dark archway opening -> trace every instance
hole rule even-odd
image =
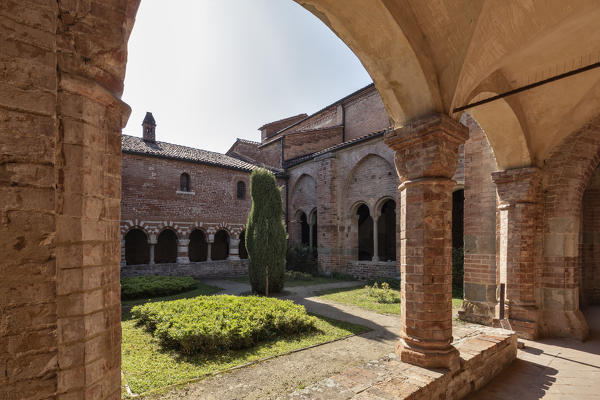
[[[452,200],[452,282],[453,296],[458,297],[463,297],[464,277],[464,199],[464,189],[453,191]]]
[[[303,212],[300,213],[301,236],[301,244],[304,246],[308,246],[310,242],[310,227],[308,223],[306,214]]]
[[[224,260],[228,258],[229,252],[229,236],[227,232],[222,229],[215,234],[214,238],[214,242],[212,245],[211,253],[212,255],[212,260]]]
[[[247,259],[248,257],[247,248],[246,250],[245,241],[245,230],[241,232],[239,238],[240,239],[239,246],[239,257],[242,259]]]
[[[316,210],[312,213],[311,218],[311,228],[310,226],[312,237],[312,242],[311,244],[314,252],[318,251],[317,250],[318,240],[318,235],[317,237],[318,231],[317,213]]]
[[[381,209],[381,214],[378,220],[378,250],[380,261],[396,261],[396,211],[395,213],[396,203],[392,200],[387,200],[383,205]]]
[[[149,262],[149,246],[146,234],[141,229],[131,229],[125,236],[125,259],[127,265],[148,264]]]
[[[205,233],[199,229],[195,229],[191,234],[189,238],[189,245],[188,250],[189,258],[191,262],[202,262],[207,260],[207,253],[208,247]]]
[[[155,250],[155,263],[176,263],[177,259],[177,235],[173,231],[169,229],[165,229],[159,234]]]
[[[581,299],[580,303],[582,308],[592,305],[600,305],[600,167],[593,174],[582,198],[581,248],[581,277],[580,275],[581,288],[580,292]]]
[[[363,204],[357,209],[358,221],[358,260],[372,260],[373,254],[373,220],[367,205]]]

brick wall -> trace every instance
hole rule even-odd
[[[257,159],[260,163],[277,168],[282,168],[282,144],[281,140],[275,140],[265,145],[259,147],[260,153]]]
[[[249,189],[249,172],[241,171],[182,161],[123,153],[122,194],[121,220],[143,219],[165,221],[200,221],[210,223],[218,223],[245,224],[251,204]],[[185,172],[190,175],[190,193],[179,192],[180,175]],[[246,185],[245,199],[237,199],[237,181],[243,181]]]
[[[284,143],[284,160],[292,159],[303,155],[310,154],[335,145],[342,142],[342,127],[333,127],[335,128],[330,128],[292,133],[285,136]]]
[[[366,134],[383,130],[391,126],[390,121],[380,96],[375,87],[371,88],[348,99],[344,102],[345,140],[350,140],[362,136]]]

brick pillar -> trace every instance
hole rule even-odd
[[[491,173],[498,170],[492,149],[484,132],[472,118],[464,113],[463,117],[470,131],[470,137],[464,145],[464,252],[464,300],[458,316],[463,320],[488,325],[492,325],[497,304],[497,281],[496,248],[497,202],[496,187],[492,179]]]
[[[378,220],[377,216],[374,216],[373,221],[373,249],[373,254],[372,261],[374,262],[378,262],[379,260],[378,247],[378,225],[377,220]]]
[[[189,251],[189,239],[178,239],[177,244],[177,263],[182,264],[189,264],[190,262],[188,251]]]
[[[157,243],[157,239],[156,235],[152,234],[153,235],[150,235],[148,243],[149,243],[149,253],[150,251],[149,258],[149,265],[155,265],[155,247]]]
[[[229,254],[227,259],[230,260],[238,260],[240,259],[239,254],[239,248],[240,240],[241,239],[230,236],[229,245]]]
[[[499,276],[499,284],[506,284],[505,301],[505,316],[509,321],[512,328],[522,337],[534,339],[538,336],[538,311],[534,291],[534,242],[537,226],[536,221],[540,221],[541,213],[541,178],[538,168],[520,168],[492,173],[492,177],[497,187],[499,219],[499,258],[498,262]],[[498,310],[496,317],[500,316]]]
[[[328,273],[339,270],[341,266],[341,251],[338,237],[338,209],[337,196],[338,192],[337,165],[337,160],[334,153],[327,153],[317,158],[318,167],[317,184],[317,204],[319,204],[317,211],[317,218],[319,225],[318,233],[320,237],[318,239],[318,261],[321,272]]]
[[[395,152],[395,165],[401,181],[398,194],[401,206],[399,215],[401,248],[402,324],[401,338],[395,348],[402,361],[428,368],[440,368],[459,369],[459,352],[452,345],[452,269],[452,193],[455,183],[451,178],[455,172],[458,158],[458,146],[468,138],[468,129],[445,115],[435,114],[413,122],[386,135],[385,141]]]

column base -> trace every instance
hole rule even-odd
[[[457,349],[451,345],[444,349],[427,349],[420,347],[409,345],[404,339],[400,339],[396,344],[395,349],[396,354],[400,357],[401,361],[411,364],[426,368],[444,368],[454,372],[460,368],[460,355]]]
[[[495,311],[496,303],[486,302],[480,302],[467,300],[463,300],[462,308],[458,312],[459,319],[463,321],[485,325],[491,326],[495,315]]]
[[[179,264],[189,264],[190,262],[190,261],[189,257],[177,257],[176,262]]]
[[[227,257],[227,260],[240,260],[240,257],[237,255],[231,255]]]
[[[583,341],[587,339],[589,335],[589,326],[582,312],[579,310],[568,311],[564,310],[549,310],[542,313],[540,327],[540,335],[544,337],[571,338]]]

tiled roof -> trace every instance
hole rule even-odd
[[[122,151],[126,153],[145,155],[163,158],[187,161],[250,172],[258,166],[224,154],[158,141],[154,143],[146,142],[142,138],[128,135],[122,135]]]

